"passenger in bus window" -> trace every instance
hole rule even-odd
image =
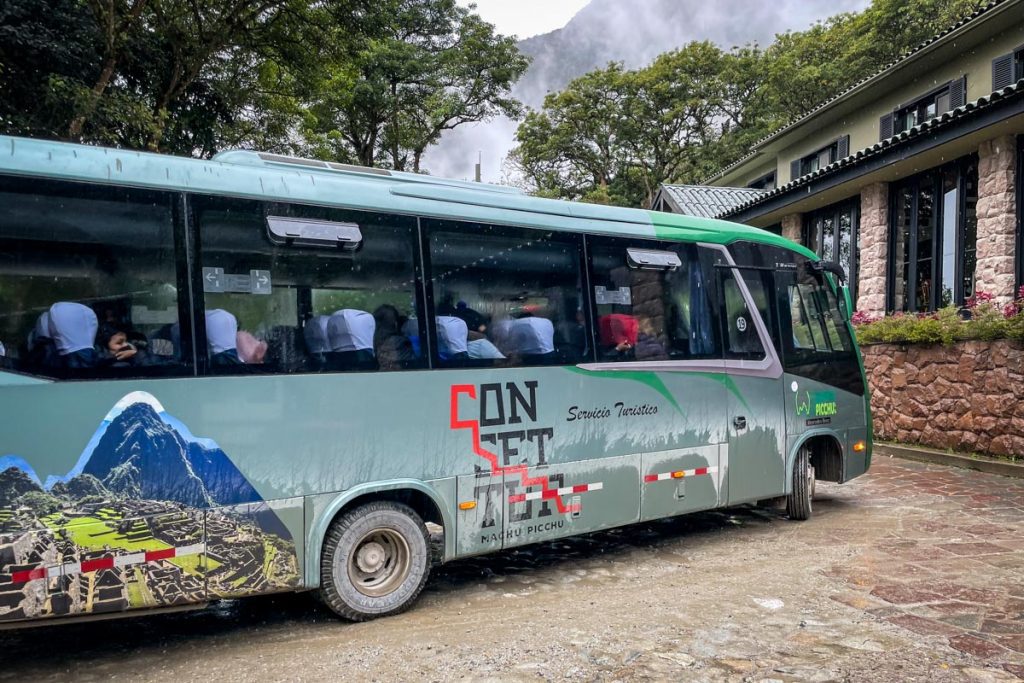
[[[378,307],[373,314],[376,326],[373,345],[380,369],[385,370],[400,369],[417,358],[412,343],[401,331],[406,321],[395,306],[389,304],[385,304]]]
[[[49,309],[49,328],[50,336],[54,341],[59,358],[59,367],[70,369],[92,368],[97,365],[98,355],[94,347],[98,326],[97,318],[95,312],[87,306],[72,302],[58,302]]]
[[[98,365],[105,367],[122,368],[134,367],[145,363],[145,354],[139,350],[137,345],[129,342],[127,331],[111,325],[105,325],[98,334],[99,356]]]
[[[564,318],[557,326],[557,341],[559,348],[564,349],[568,355],[574,358],[580,358],[586,355],[587,341],[584,312],[574,301],[570,310],[574,310],[573,319]]]
[[[638,330],[637,339],[634,350],[634,358],[639,361],[646,360],[658,360],[665,359],[667,356],[664,344],[660,341],[658,333],[650,319],[646,317],[640,317],[638,320]]]
[[[237,352],[237,337],[238,327],[237,320],[234,315],[222,309],[213,309],[205,313],[208,348],[211,366],[216,367],[225,367],[243,364]]]
[[[268,345],[266,341],[258,339],[251,333],[245,330],[241,330],[236,333],[236,347],[239,359],[243,363],[247,365],[258,365],[264,363],[268,349]]]
[[[639,333],[639,323],[636,317],[627,314],[611,313],[600,317],[598,323],[602,355],[607,360],[632,360]]]
[[[373,345],[376,323],[373,316],[365,311],[353,309],[340,309],[331,315],[328,322],[328,338],[331,351],[327,356],[328,367],[333,370],[345,370],[376,369],[377,363],[374,353]]]

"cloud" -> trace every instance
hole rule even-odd
[[[520,49],[534,59],[530,68],[514,89],[514,94],[531,107],[539,108],[546,93],[562,89],[573,78],[613,61],[623,61],[628,68],[638,68],[652,61],[657,55],[696,40],[710,40],[724,48],[753,43],[768,46],[779,32],[806,29],[815,22],[839,13],[864,10],[870,0],[833,0],[829,3],[800,0],[776,0],[772,2],[758,2],[750,0],[720,0],[710,3],[700,0],[592,0],[562,29],[521,41]],[[482,153],[483,180],[496,183],[500,178],[502,162],[513,146],[517,123],[502,117],[485,123],[467,124],[445,134],[438,145],[424,155],[424,167],[437,176],[472,179],[478,154]]]

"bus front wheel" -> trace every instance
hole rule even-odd
[[[793,480],[792,491],[787,497],[787,515],[794,520],[807,520],[812,514],[812,502],[815,486],[815,476],[814,469],[811,463],[811,455],[809,447],[805,446],[800,449],[797,455],[793,470]]]
[[[398,613],[408,608],[416,599],[426,583],[430,567],[429,536],[422,519],[407,505],[389,501],[377,501],[362,505],[346,513],[332,524],[325,538],[322,553],[320,599],[338,615],[349,620],[362,621]]]

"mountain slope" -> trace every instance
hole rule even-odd
[[[520,50],[533,59],[530,68],[513,89],[513,94],[531,108],[540,108],[546,93],[563,89],[572,79],[612,61],[622,61],[629,69],[646,65],[658,55],[696,40],[709,40],[724,48],[756,42],[764,47],[770,44],[777,33],[805,29],[816,21],[841,12],[861,10],[869,4],[868,0],[834,0],[828,3],[810,3],[803,0],[777,0],[773,2],[755,2],[751,0],[719,0],[713,3],[697,0],[592,0],[561,29],[520,41]],[[478,152],[482,152],[483,180],[498,182],[503,159],[514,144],[516,122],[500,118],[488,123],[464,126],[446,133],[437,147],[428,151],[424,165],[435,175],[458,178],[470,178]]]

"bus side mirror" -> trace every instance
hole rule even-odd
[[[839,286],[839,305],[841,314],[846,321],[851,321],[853,312],[853,305],[852,296],[849,287],[845,285]]]

